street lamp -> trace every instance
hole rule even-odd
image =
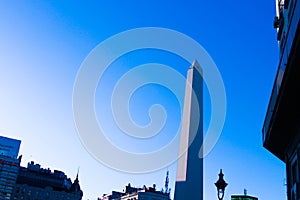
[[[218,180],[215,184],[216,188],[217,186],[218,198],[220,200],[222,200],[224,196],[225,191],[225,187],[228,185],[223,178],[224,176],[223,172],[222,174],[222,170],[221,168],[219,175],[218,174],[219,178]]]

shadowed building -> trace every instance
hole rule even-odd
[[[192,65],[188,70],[185,94],[182,122],[181,136],[180,140],[179,155],[175,188],[174,200],[181,200],[192,199],[203,200],[203,161],[202,157],[199,153],[201,146],[203,142],[203,80],[201,75],[202,73],[201,69],[197,61],[194,61]]]
[[[276,0],[277,8],[277,15],[274,21],[274,27],[278,30],[277,39],[279,42],[279,47],[280,55],[278,68],[267,111],[262,131],[263,133],[263,146],[286,164],[287,188],[287,192],[288,200],[296,200],[300,199],[300,177],[299,173],[300,165],[299,166],[300,158],[300,82],[300,28],[299,24],[300,18],[300,4],[299,0]]]
[[[13,190],[12,200],[30,199],[39,200],[53,200],[57,199],[66,200],[81,200],[83,194],[80,188],[78,177],[78,173],[76,178],[73,183],[65,174],[66,173],[56,170],[55,169],[53,173],[50,169],[45,169],[41,168],[39,164],[34,164],[34,162],[30,162],[27,167],[20,167],[14,191]]]

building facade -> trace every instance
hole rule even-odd
[[[20,157],[19,159],[17,158],[19,150],[20,145],[20,141],[18,140],[13,139],[0,136],[0,199],[7,200],[11,199],[12,194],[16,183],[17,178],[20,165]]]
[[[254,197],[246,195],[232,195],[231,198],[231,200],[258,200],[258,198],[256,197]]]
[[[141,189],[139,189],[135,192],[126,194],[122,196],[121,195],[121,200],[170,200],[169,195],[168,195],[165,193],[160,191],[156,191],[155,188],[151,187],[145,187]]]
[[[111,194],[105,194],[101,197],[97,199],[100,200],[170,200],[170,195],[168,187],[166,191],[157,191],[154,184],[153,187],[148,187],[144,186],[143,188],[139,188],[133,187],[129,184],[126,186],[125,186],[122,192],[113,191]]]
[[[26,199],[43,200],[82,200],[83,193],[80,187],[78,179],[78,173],[76,178],[72,184],[71,179],[66,176],[65,173],[57,170],[52,171],[49,169],[44,169],[38,164],[34,164],[34,162],[29,162],[26,169],[26,167],[20,167],[19,170],[15,186],[12,195],[11,199],[16,200]]]
[[[8,157],[1,155],[0,156],[0,199],[11,199],[12,194],[15,186],[18,174],[20,163],[19,159]]]
[[[300,18],[300,4],[299,0],[276,0],[277,14],[274,21],[274,26],[277,30],[277,38],[279,46],[279,61],[278,68],[270,99],[262,131],[263,133],[263,146],[286,164],[287,188],[287,192],[288,200],[296,200],[300,199],[300,122],[300,97],[299,93],[300,89],[300,32],[299,24]]]
[[[124,195],[126,194],[122,192],[112,191],[112,193],[110,194],[105,194],[101,197],[97,199],[99,200],[120,200],[123,194]]]

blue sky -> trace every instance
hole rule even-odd
[[[170,180],[173,191],[176,172],[176,163],[155,172],[136,175],[119,172],[111,169],[96,161],[86,150],[80,142],[73,119],[72,102],[73,87],[80,65],[93,48],[109,37],[125,30],[142,27],[160,27],[172,29],[183,33],[194,39],[205,48],[217,65],[224,82],[227,98],[227,113],[223,132],[215,148],[205,159],[205,195],[204,199],[216,198],[215,180],[221,167],[225,175],[225,179],[229,184],[226,191],[226,199],[229,199],[231,194],[242,194],[245,187],[249,194],[256,196],[263,200],[274,199],[284,199],[286,191],[284,186],[285,170],[284,164],[262,147],[262,136],[261,131],[278,63],[278,49],[276,39],[276,31],[272,27],[272,21],[275,14],[275,0],[259,1],[151,1],[133,1],[87,1],[76,4],[70,1],[41,2],[33,1],[22,2],[12,1],[2,1],[0,8],[0,122],[0,134],[6,136],[22,140],[20,152],[23,156],[22,166],[33,159],[44,167],[65,171],[70,178],[75,178],[79,166],[80,168],[80,183],[84,192],[84,199],[93,199],[114,189],[121,190],[124,185],[130,182],[136,186],[157,184],[158,188],[163,187],[166,170],[170,170]],[[180,123],[180,111],[175,97],[165,88],[157,86],[145,87],[136,92],[130,105],[135,123],[146,124],[149,120],[145,114],[149,106],[154,103],[162,103],[166,110],[175,110],[175,114],[170,116],[166,124],[169,128],[169,132]],[[141,51],[126,55],[115,62],[115,66],[121,66],[124,71],[139,64],[155,61],[170,65],[184,75],[189,65],[178,58],[165,52],[153,51]],[[96,100],[111,92],[111,84],[115,83],[120,72],[112,64],[111,73],[107,73],[106,84],[97,86]],[[148,151],[169,141],[174,133],[170,133],[162,136],[161,142],[146,145],[142,148],[130,148],[129,143],[119,141],[115,138],[114,142],[131,151]],[[204,99],[205,107],[204,123],[206,127],[210,117],[210,101],[206,90]],[[103,104],[96,102],[97,117],[101,120]]]

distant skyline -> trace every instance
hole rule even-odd
[[[107,2],[91,1],[76,3],[56,1],[52,2],[30,2],[2,1],[0,8],[0,59],[0,135],[21,140],[20,152],[23,156],[21,165],[25,166],[31,159],[45,168],[58,169],[63,171],[74,180],[79,166],[79,181],[84,194],[83,199],[94,199],[113,190],[120,190],[130,182],[133,186],[151,185],[155,182],[158,189],[164,187],[166,170],[170,170],[170,187],[173,193],[175,187],[176,163],[158,171],[144,174],[132,174],[116,171],[98,162],[89,154],[81,143],[74,122],[72,104],[73,87],[80,65],[93,48],[106,39],[120,32],[135,28],[146,27],[157,27],[168,28],[186,34],[204,47],[216,64],[224,82],[227,99],[227,113],[224,128],[220,138],[213,150],[204,160],[204,200],[217,198],[214,183],[218,178],[219,169],[223,169],[224,177],[228,185],[224,199],[230,199],[231,194],[242,194],[245,188],[250,196],[256,196],[261,200],[286,199],[286,189],[284,185],[285,169],[283,163],[262,147],[262,127],[276,73],[279,53],[276,38],[276,31],[272,26],[276,10],[274,1],[189,1],[156,1],[146,2],[133,0],[129,2],[111,1]],[[108,98],[115,84],[123,73],[138,65],[153,62],[169,65],[185,77],[190,63],[167,52],[148,49],[129,53],[123,56],[111,65],[96,90],[95,103],[96,113],[99,120],[106,118],[105,128],[111,131],[110,139],[122,148],[135,152],[146,152],[155,150],[173,138],[181,120],[180,110],[176,98],[167,88],[156,85],[147,85],[137,90],[129,103],[133,120],[138,124],[143,125],[149,123],[148,108],[157,102],[163,105],[168,114],[165,133],[160,135],[159,142],[151,141],[145,145],[139,141],[129,140],[117,133],[110,123]],[[210,100],[206,87],[204,93],[204,130],[206,130],[210,119]]]

